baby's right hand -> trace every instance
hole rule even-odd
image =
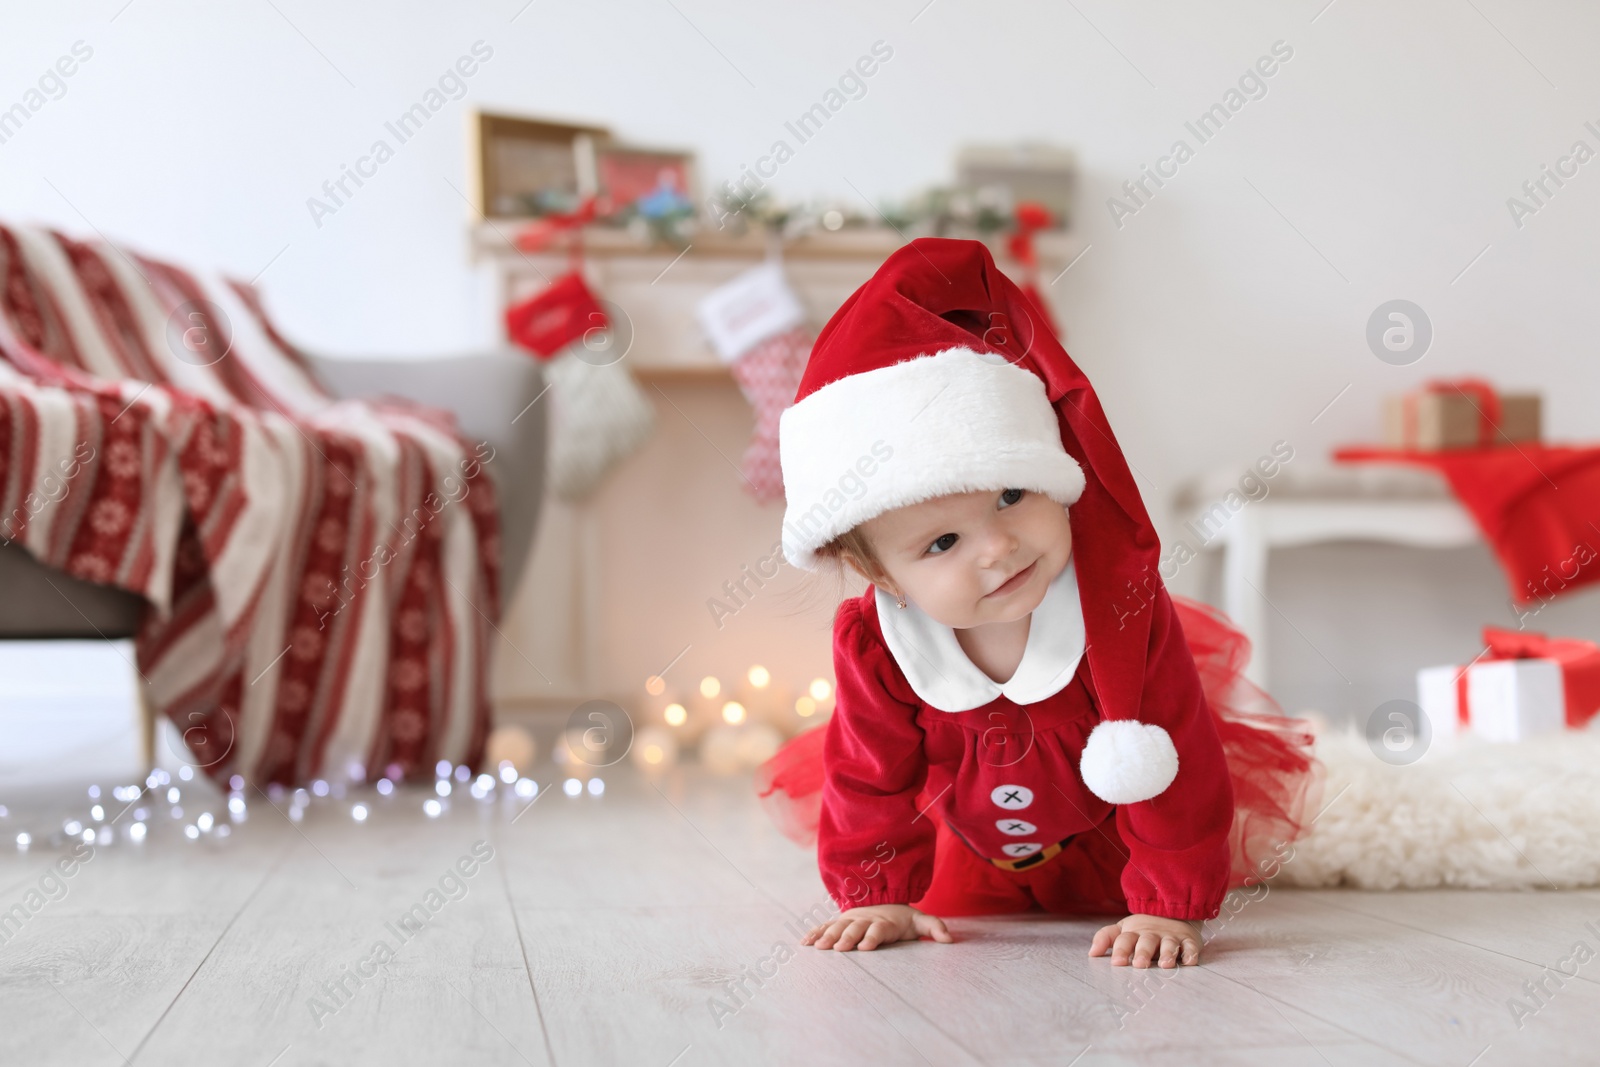
[[[940,918],[922,912],[908,905],[893,904],[852,908],[841,913],[838,917],[813,927],[799,942],[803,945],[815,944],[820,949],[834,948],[840,952],[853,949],[871,950],[882,944],[918,939],[925,935],[943,943],[953,943],[954,939]]]

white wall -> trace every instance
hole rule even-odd
[[[1600,149],[1595,51],[1600,10],[1575,3],[1332,3],[1108,4],[901,2],[759,5],[693,0],[576,4],[515,0],[462,3],[247,3],[99,0],[72,17],[10,3],[0,22],[0,108],[22,98],[34,79],[81,38],[94,55],[0,152],[0,216],[101,232],[184,262],[219,264],[261,281],[288,332],[308,346],[352,353],[420,353],[481,345],[493,339],[492,293],[464,256],[467,105],[594,121],[634,140],[693,148],[713,181],[754,160],[877,39],[895,55],[774,180],[781,195],[896,195],[947,176],[954,147],[966,141],[1041,137],[1075,145],[1086,169],[1080,231],[1094,247],[1053,290],[1073,353],[1095,382],[1156,515],[1179,478],[1208,465],[1246,465],[1282,437],[1306,460],[1376,433],[1379,395],[1436,376],[1478,374],[1545,392],[1548,436],[1576,440],[1599,432],[1600,363],[1593,358],[1600,162],[1588,164],[1535,216],[1515,227],[1505,200],[1580,137]],[[1387,549],[1347,547],[1287,554],[1269,589],[1284,701],[1358,713],[1405,691],[1414,666],[1472,654],[1481,622],[1512,622],[1501,577],[1484,551],[1437,557]],[[305,203],[480,38],[495,52],[452,102],[335,215],[315,226]],[[1114,225],[1105,199],[1169,146],[1277,40],[1294,50],[1267,86],[1136,215]],[[1395,296],[1422,304],[1437,330],[1432,351],[1408,369],[1381,364],[1362,339],[1368,313]],[[1555,631],[1600,636],[1592,592],[1549,607],[1536,622]]]

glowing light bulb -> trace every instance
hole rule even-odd
[[[747,677],[751,685],[757,688],[764,688],[771,682],[771,674],[764,666],[754,665],[749,669]]]
[[[436,783],[435,787],[437,794],[441,797],[449,796],[452,790],[451,782],[447,779],[439,779]]]
[[[654,696],[659,695],[665,691],[665,683],[664,679],[657,675],[653,675],[646,679],[645,686],[646,692],[650,695]]]
[[[368,816],[368,810],[365,804],[356,803],[351,810],[351,815],[354,820],[358,822],[364,822]]]
[[[802,717],[809,717],[815,713],[817,709],[816,701],[809,696],[800,696],[795,703],[795,710],[798,715]]]
[[[203,832],[210,830],[214,824],[214,818],[210,812],[204,812],[196,819],[196,824],[199,830]]]
[[[514,783],[518,778],[517,769],[510,761],[501,761],[499,768],[499,773],[500,779],[503,783],[508,784]]]
[[[385,796],[391,795],[394,790],[394,783],[386,777],[380,778],[376,785],[376,789],[379,794]]]
[[[664,751],[660,745],[653,744],[649,744],[643,747],[643,757],[645,761],[651,764],[657,764],[661,763],[664,757]]]
[[[568,778],[563,783],[563,792],[570,797],[577,797],[581,792],[583,787],[581,780],[574,778]]]
[[[744,721],[747,713],[743,705],[735,701],[729,701],[722,707],[722,716],[727,723],[736,725]]]
[[[531,798],[535,796],[538,788],[536,783],[532,779],[522,778],[516,782],[514,789],[517,795],[523,798]]]
[[[809,693],[812,698],[819,702],[827,700],[832,693],[832,685],[825,678],[817,678],[810,682]]]
[[[189,824],[184,827],[184,836],[190,840],[196,840],[200,835],[199,829],[193,824]]]
[[[600,796],[604,791],[604,781],[597,777],[589,780],[587,786],[589,794],[593,796]]]
[[[128,834],[130,839],[135,842],[140,842],[145,839],[147,832],[147,828],[145,824],[141,822],[136,822],[129,827]]]
[[[703,696],[708,698],[712,698],[718,695],[721,690],[721,683],[715,676],[705,676],[700,683],[700,691]]]
[[[442,811],[442,805],[438,799],[430,798],[424,802],[423,809],[426,815],[430,818],[438,818]]]
[[[666,706],[663,712],[664,719],[670,726],[681,726],[687,719],[687,713],[685,708],[682,704],[674,703]]]

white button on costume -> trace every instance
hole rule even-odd
[[[1034,794],[1032,790],[1027,787],[1019,785],[1006,784],[997,787],[991,791],[991,799],[997,806],[1010,810],[1018,810],[1028,807],[1032,802]]]

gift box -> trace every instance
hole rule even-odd
[[[1503,447],[1516,443],[1539,441],[1541,434],[1542,408],[1540,395],[1531,393],[1501,394],[1480,379],[1463,379],[1454,381],[1429,381],[1419,391],[1385,397],[1384,419],[1384,442],[1387,447],[1420,451],[1436,451],[1461,448]]]
[[[1421,669],[1417,675],[1418,700],[1436,735],[1452,735],[1463,727],[1490,741],[1516,741],[1569,728],[1584,728],[1600,709],[1600,645],[1582,639],[1548,638],[1545,634],[1486,626],[1483,631],[1485,651],[1465,668],[1453,665]]]

